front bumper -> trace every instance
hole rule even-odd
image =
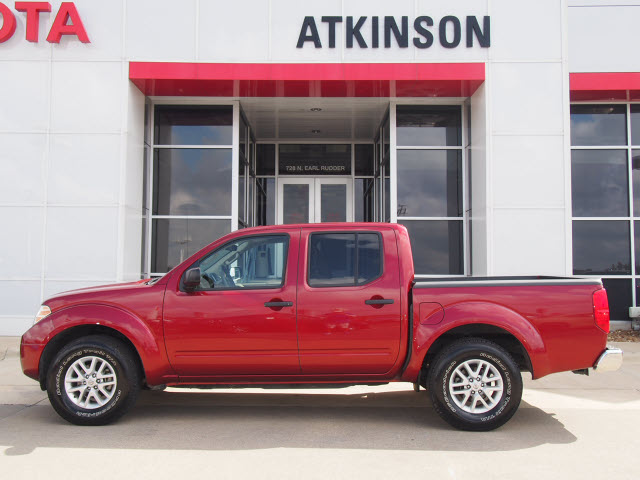
[[[623,352],[621,349],[614,347],[607,347],[601,354],[595,363],[593,367],[594,371],[598,372],[602,372],[613,371],[617,370],[622,366],[623,358]]]

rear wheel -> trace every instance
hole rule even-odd
[[[492,342],[478,338],[466,338],[454,342],[437,355],[430,368],[428,383],[430,395],[436,412],[451,425],[462,430],[485,431],[497,428],[505,423],[515,414],[522,396],[522,379],[517,364],[503,348]]]
[[[49,367],[46,382],[49,399],[56,412],[67,421],[79,425],[102,425],[110,423],[122,416],[135,404],[141,383],[140,373],[130,351],[122,342],[107,336],[96,335],[80,338],[65,346],[58,354]]]

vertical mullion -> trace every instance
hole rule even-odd
[[[634,229],[635,225],[634,218],[634,209],[633,174],[632,156],[631,121],[631,104],[627,102],[626,109],[627,149],[628,183],[628,193],[630,225],[630,252],[632,281],[632,305],[636,306],[636,296],[635,281],[637,273],[635,269],[635,242]]]
[[[147,175],[147,192],[144,193],[147,195],[147,222],[146,226],[147,232],[145,250],[147,255],[145,261],[146,274],[151,274],[152,248],[154,239],[152,238],[153,210],[154,167],[155,149],[153,146],[155,143],[154,133],[155,135],[155,103],[150,103],[149,121],[150,125],[149,140],[150,144],[148,149],[147,160],[148,164]]]
[[[463,261],[463,275],[467,276],[469,272],[468,267],[469,262],[467,261],[468,257],[467,253],[469,248],[468,235],[468,227],[467,223],[468,219],[467,196],[466,184],[467,182],[466,176],[467,170],[467,134],[468,134],[466,126],[466,109],[464,104],[460,106],[461,110],[461,130],[462,134],[461,143],[461,170],[462,209],[463,230],[463,252],[460,253]]]
[[[389,196],[390,210],[390,223],[397,223],[397,153],[396,149],[397,145],[396,128],[396,112],[397,104],[394,102],[390,104],[389,110],[390,162],[390,170],[389,174],[390,182]]]
[[[239,183],[239,150],[240,118],[239,103],[234,101],[233,106],[232,123],[233,127],[232,142],[232,178],[231,193],[232,197],[231,212],[231,231],[236,231],[239,227],[238,197]]]

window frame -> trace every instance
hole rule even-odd
[[[640,150],[640,144],[634,144],[632,136],[632,121],[631,112],[632,106],[640,104],[637,100],[621,100],[617,101],[572,101],[570,106],[625,106],[626,121],[625,125],[627,142],[619,145],[574,145],[569,135],[570,153],[568,161],[571,173],[571,158],[574,150],[621,150],[627,153],[628,186],[627,191],[629,206],[629,212],[627,216],[617,217],[600,217],[573,216],[573,200],[570,195],[571,206],[568,213],[569,225],[569,231],[573,232],[573,223],[584,221],[601,221],[605,222],[616,221],[626,221],[629,225],[630,268],[631,274],[607,275],[599,274],[591,275],[574,273],[573,254],[573,234],[572,232],[570,245],[568,249],[570,261],[570,270],[572,275],[591,278],[600,278],[606,280],[626,280],[630,282],[632,303],[629,307],[638,305],[639,298],[637,290],[640,280],[640,270],[636,269],[636,261],[635,222],[640,220],[640,212],[634,212],[634,192],[633,185],[633,152]],[[624,318],[612,318],[612,320],[630,321],[628,316]],[[571,191],[572,174],[568,178],[570,191]],[[569,127],[572,121],[569,117]]]
[[[384,264],[384,240],[380,231],[371,230],[373,231],[365,230],[326,230],[328,231],[313,232],[309,234],[307,241],[306,270],[305,281],[307,286],[311,288],[328,288],[337,287],[350,288],[366,286],[383,277],[385,271]],[[354,284],[335,284],[313,285],[311,283],[310,275],[311,245],[312,237],[319,235],[330,235],[333,234],[348,234],[355,235],[355,248],[356,252],[355,259]],[[379,262],[380,268],[377,276],[365,282],[361,283],[357,283],[358,263],[358,234],[376,234],[380,245],[379,254]]]
[[[230,240],[210,251],[192,263],[182,272],[179,283],[179,291],[186,293],[227,291],[243,291],[281,289],[286,283],[286,279],[288,263],[289,248],[291,239],[291,235],[286,232],[280,232],[276,233],[269,233],[263,234],[259,233],[240,236]],[[214,288],[187,290],[184,285],[184,279],[186,272],[194,268],[199,268],[202,261],[229,245],[248,239],[258,237],[285,237],[283,260],[283,273],[281,281],[279,285],[248,287],[232,287]]]

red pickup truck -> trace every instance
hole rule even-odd
[[[428,389],[435,409],[450,425],[466,430],[491,430],[505,423],[517,410],[522,394],[521,370],[528,371],[536,378],[562,371],[614,370],[622,364],[622,351],[605,347],[610,320],[606,293],[599,280],[532,277],[435,279],[415,282],[408,230],[397,224],[352,223],[258,227],[233,232],[199,251],[159,279],[71,291],[49,299],[41,307],[33,327],[21,338],[21,361],[24,374],[39,381],[58,414],[74,424],[99,425],[114,421],[133,406],[140,389],[173,386],[319,386],[410,382]]]

